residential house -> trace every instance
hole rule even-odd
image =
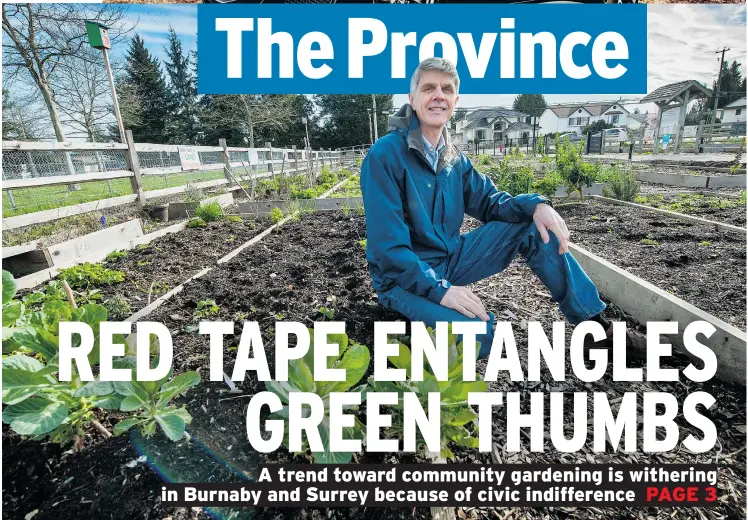
[[[476,109],[468,111],[464,118],[456,122],[451,135],[453,142],[458,145],[467,145],[479,141],[495,141],[503,143],[512,143],[525,142],[532,137],[533,125],[527,122],[531,120],[530,115],[517,111],[498,107],[486,109]]]
[[[718,111],[717,115],[722,123],[742,122],[746,122],[746,97],[742,97],[726,105],[719,110]]]
[[[631,114],[626,108],[616,102],[606,102],[602,103],[573,103],[549,105],[539,119],[543,134],[571,132],[581,133],[583,127],[602,119],[616,127],[624,127],[629,128],[642,125],[636,118],[632,119]]]

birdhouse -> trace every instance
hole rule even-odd
[[[108,27],[100,23],[86,20],[85,21],[88,39],[91,46],[97,49],[108,49],[111,47],[108,32]]]

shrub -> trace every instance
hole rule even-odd
[[[619,200],[628,201],[634,201],[638,195],[640,190],[640,185],[635,175],[630,171],[622,171],[616,166],[607,170],[603,174],[603,178],[608,185],[603,190],[603,194],[607,197],[611,197]]]
[[[186,227],[191,229],[193,228],[206,227],[207,225],[205,221],[201,218],[200,217],[196,217],[189,220]]]
[[[590,187],[599,176],[600,167],[597,164],[585,163],[582,158],[583,142],[576,145],[571,144],[566,138],[561,143],[556,137],[556,158],[557,170],[570,190],[578,192],[583,200],[583,190],[584,186]]]
[[[532,191],[543,195],[549,198],[555,195],[558,188],[564,181],[560,174],[554,170],[553,170],[540,179],[532,183]]]
[[[131,307],[127,299],[120,295],[116,295],[103,302],[103,306],[107,310],[110,320],[115,321],[119,321],[123,320],[131,315]]]
[[[276,225],[281,221],[284,217],[283,211],[278,207],[274,207],[271,212],[270,214],[270,218],[273,224]]]
[[[68,283],[71,288],[85,288],[91,285],[112,285],[124,281],[125,273],[121,271],[106,268],[101,264],[93,264],[86,262],[86,263],[60,270],[58,277]]]
[[[533,170],[527,166],[512,166],[505,160],[498,166],[491,166],[488,171],[488,175],[494,182],[500,191],[504,191],[512,195],[518,195],[530,192],[534,179]]]
[[[200,218],[205,222],[209,222],[221,220],[224,218],[223,210],[220,204],[216,201],[214,201],[198,206],[195,212],[196,216]]]
[[[483,154],[482,154],[478,156],[478,164],[482,166],[487,166],[491,165],[491,160],[490,156]]]

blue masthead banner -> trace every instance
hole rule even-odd
[[[408,93],[410,75],[421,60],[435,55],[455,60],[461,81],[460,94],[536,93],[569,94],[647,93],[647,13],[645,5],[524,5],[502,4],[422,5],[198,5],[198,89],[201,94],[233,94],[292,93],[321,94]]]

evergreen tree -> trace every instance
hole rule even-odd
[[[170,121],[171,103],[168,89],[158,61],[146,48],[143,40],[136,34],[132,40],[128,51],[124,77],[122,79],[123,87],[134,90],[139,101],[142,117],[139,125],[132,128],[134,138],[136,142],[165,143],[169,142],[169,137],[166,133],[167,123],[171,124]]]
[[[525,113],[532,117],[540,117],[547,106],[547,104],[542,94],[520,94],[515,99],[513,103],[513,109],[519,112]]]
[[[197,136],[197,123],[196,118],[197,100],[196,77],[192,72],[191,56],[184,53],[181,42],[171,26],[168,35],[168,45],[164,47],[167,59],[164,64],[170,84],[170,100],[173,112],[167,128],[167,132],[170,142],[178,144],[194,143]]]

